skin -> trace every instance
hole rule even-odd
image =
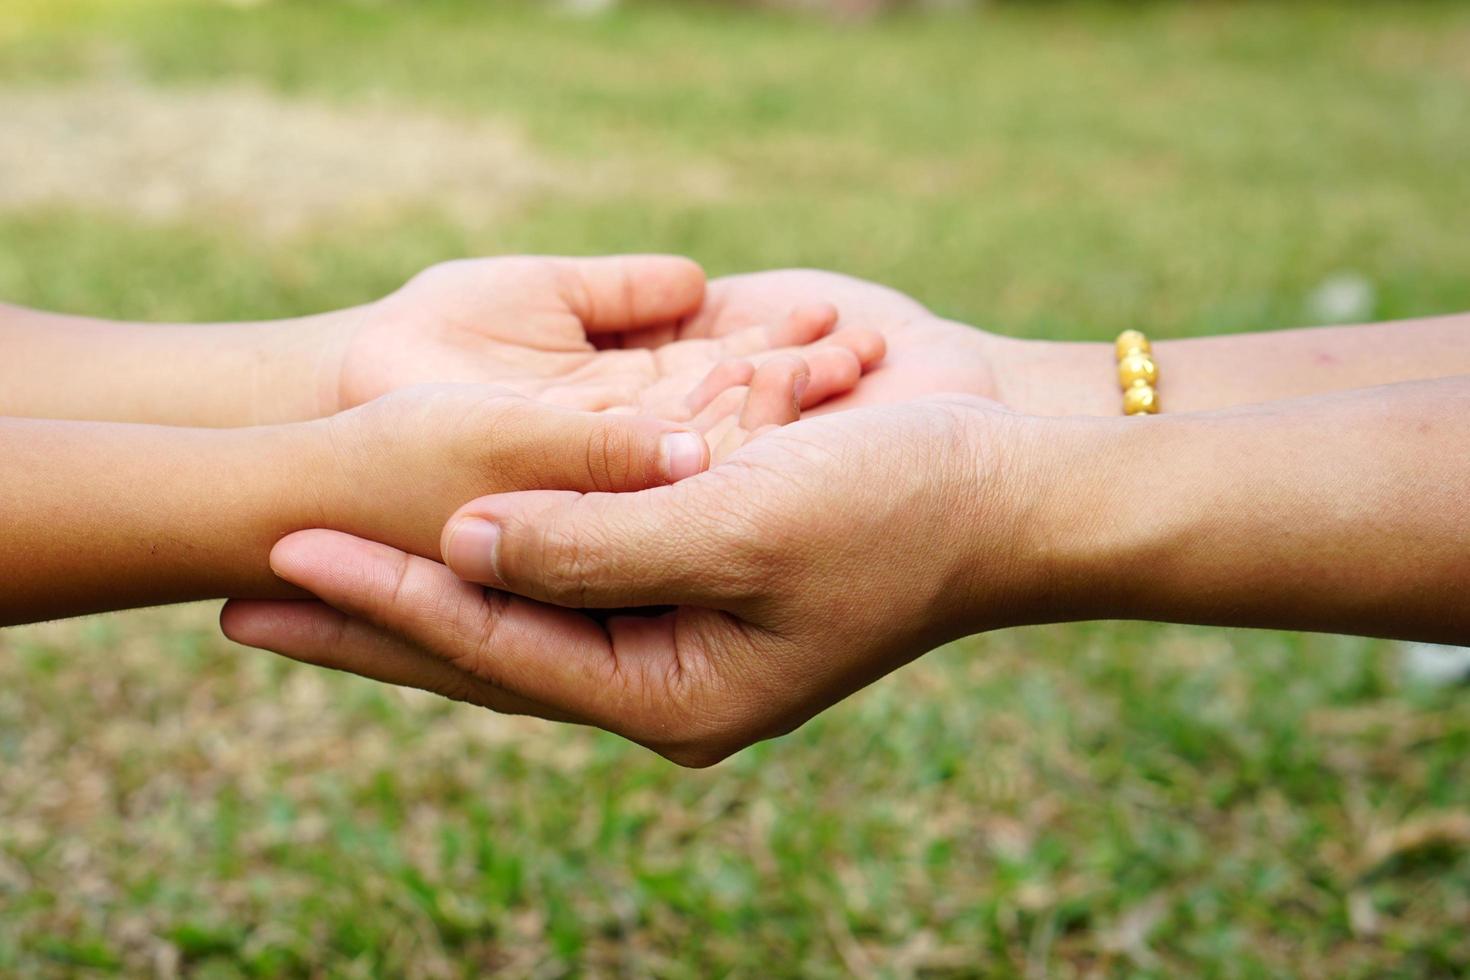
[[[1120,411],[1113,344],[1021,340],[1000,336],[936,316],[915,300],[887,287],[834,273],[796,269],[728,277],[710,282],[704,306],[675,331],[655,330],[652,339],[728,336],[818,297],[839,309],[842,327],[876,331],[887,341],[887,358],[846,397],[825,402],[820,411],[830,412],[942,393],[975,394],[1029,415],[1119,415]],[[1154,342],[1154,354],[1161,370],[1160,399],[1166,413],[1205,411],[1397,382],[1470,374],[1470,314],[1378,324],[1314,328]]]
[[[305,318],[264,323],[197,325],[125,324],[0,306],[0,416],[127,422],[214,427],[275,424],[326,417],[412,384],[452,382],[494,384],[550,404],[583,410],[636,412],[682,422],[694,417],[687,396],[718,366],[724,384],[748,384],[755,365],[801,347],[811,373],[805,399],[810,406],[846,389],[883,356],[883,339],[873,331],[845,330],[829,337],[836,313],[805,299],[770,318],[710,337],[692,337],[655,348],[618,349],[629,332],[647,337],[699,309],[705,290],[703,271],[690,260],[668,256],[620,256],[585,259],[522,257],[462,260],[431,267],[393,294],[364,306]]]
[[[682,483],[631,494],[517,493],[474,500],[449,521],[442,550],[450,567],[348,535],[314,529],[282,539],[270,557],[278,575],[320,597],[320,602],[231,602],[222,617],[230,637],[300,659],[493,707],[603,726],[685,765],[706,766],[757,740],[789,731],[822,709],[942,642],[974,632],[1028,623],[1117,618],[1358,633],[1442,642],[1470,642],[1470,609],[1461,601],[1470,573],[1470,519],[1462,492],[1470,481],[1470,379],[1450,379],[1359,390],[1240,409],[1139,419],[1021,417],[969,396],[942,396],[802,420],[752,442],[722,465]],[[575,610],[673,605],[671,613],[590,617]]]
[[[493,388],[448,386],[438,389],[409,390],[322,422],[216,430],[124,424],[10,419],[0,421],[0,445],[11,465],[0,474],[0,497],[8,520],[0,531],[0,564],[27,570],[0,592],[0,625],[120,608],[225,596],[289,594],[270,573],[267,554],[283,533],[324,523],[386,540],[420,554],[436,555],[436,520],[488,485],[509,488],[526,481],[557,484],[598,482],[641,488],[676,476],[660,470],[659,436],[675,426],[548,409]],[[527,440],[545,442],[546,453],[527,455]]]
[[[1111,346],[1007,341],[932,316],[900,293],[831,274],[795,271],[715,281],[699,314],[628,342],[723,336],[813,291],[837,306],[846,325],[882,331],[890,356],[829,414],[805,419],[746,446],[723,465],[676,486],[623,496],[533,493],[486,498],[466,506],[445,528],[445,566],[338,533],[311,531],[285,538],[271,554],[275,571],[321,601],[229,604],[222,620],[231,637],[294,657],[494,707],[601,725],[688,765],[709,765],[755,740],[777,734],[934,646],[967,633],[1020,624],[1110,617],[1328,631],[1450,642],[1470,640],[1470,612],[1457,598],[1470,574],[1470,526],[1461,497],[1470,480],[1470,380],[1443,376],[1470,370],[1467,317],[1156,344],[1168,415],[1121,419]],[[581,616],[574,608],[678,607],[659,616]]]
[[[686,427],[650,418],[587,413],[540,404],[493,386],[450,385],[410,387],[322,421],[226,430],[14,419],[0,420],[0,446],[11,465],[0,471],[0,502],[8,518],[0,533],[0,566],[27,570],[0,591],[0,626],[115,609],[230,596],[270,597],[299,594],[271,572],[268,554],[282,536],[304,528],[329,527],[393,544],[411,554],[437,558],[441,524],[462,502],[483,492],[538,487],[627,492],[684,479],[744,444],[756,432],[794,419],[807,365],[795,356],[766,362],[748,385],[724,390]]]
[[[294,595],[268,569],[270,546],[293,529],[327,526],[378,539],[419,555],[437,557],[441,523],[463,501],[490,491],[544,487],[630,491],[685,478],[739,448],[757,432],[795,419],[801,408],[847,390],[884,348],[879,335],[854,329],[829,340],[836,311],[813,305],[720,337],[673,342],[659,349],[597,349],[591,339],[619,342],[620,331],[655,329],[701,301],[704,283],[699,267],[681,258],[639,256],[584,260],[525,258],[465,261],[433,268],[378,304],[300,321],[203,327],[123,325],[0,308],[0,389],[9,418],[0,418],[1,565],[26,571],[0,592],[0,625],[135,606],[213,597]],[[434,376],[482,384],[416,385]]]

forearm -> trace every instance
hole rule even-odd
[[[1308,630],[1470,643],[1470,441],[1470,377],[1401,384],[1213,413],[1058,423],[1046,524],[1054,535],[1037,553],[1048,567],[1061,618],[1129,618],[1236,626]]]
[[[270,424],[316,418],[338,409],[336,364],[341,355],[343,321],[352,311],[258,324],[180,325],[134,324],[58,315],[0,305],[0,416],[130,422],[211,427]]]
[[[1206,411],[1378,385],[1470,374],[1470,313],[1450,316],[1354,326],[1323,327],[1154,342],[1154,354],[1160,370],[1159,397],[1165,413]],[[1121,409],[1112,344],[1027,341],[996,338],[997,381],[1005,404],[1031,415],[1118,415]]]
[[[433,504],[445,480],[431,451],[418,451],[419,439],[361,429],[339,418],[287,425],[216,430],[109,423],[0,419],[0,515],[0,626],[126,608],[224,597],[265,598],[293,595],[269,569],[269,552],[282,535],[317,526],[352,533],[434,557],[443,521],[462,497],[449,489],[441,512]],[[467,485],[461,496],[472,496],[476,487]]]
[[[269,549],[281,535],[321,520],[316,477],[323,471],[319,436],[302,426],[216,431],[100,423],[0,420],[0,449],[7,463],[0,475],[0,506],[6,518],[0,534],[0,566],[5,572],[0,595],[0,625],[130,607],[234,595],[267,596],[286,594],[267,565]]]

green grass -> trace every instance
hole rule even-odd
[[[0,634],[0,976],[183,970],[201,976],[558,974],[702,975],[1454,975],[1470,962],[1470,853],[1451,839],[1369,862],[1394,829],[1470,809],[1470,719],[1464,694],[1404,688],[1390,644],[1337,638],[1110,624],[1009,631],[938,652],[791,735],[706,772],[683,772],[609,736],[500,718],[241,652],[215,637],[205,609],[114,617]],[[0,11],[0,94],[116,82],[168,93],[244,83],[350,114],[361,104],[511,126],[559,176],[488,219],[468,219],[430,198],[269,237],[210,212],[152,223],[120,205],[0,208],[0,297],[55,308],[144,318],[278,316],[366,300],[434,260],[473,252],[665,250],[693,253],[715,273],[799,263],[885,280],[951,315],[1008,333],[1088,338],[1136,324],[1164,336],[1306,323],[1314,288],[1343,272],[1373,284],[1372,317],[1470,309],[1470,10],[1449,3],[1001,6],[960,18],[899,18],[859,30],[704,6],[634,6],[597,21],[568,20],[528,6],[462,2],[280,2],[246,10],[208,2],[24,2]],[[613,194],[578,193],[576,179],[615,167]]]

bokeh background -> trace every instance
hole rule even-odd
[[[1406,678],[1393,644],[1320,636],[1109,624],[1007,631],[939,651],[792,734],[703,772],[682,771],[611,736],[494,715],[280,661],[221,641],[210,607],[187,607],[0,632],[0,975],[507,976],[1452,976],[1470,960],[1470,694]],[[697,256],[714,274],[796,264],[831,267],[909,290],[941,313],[1013,335],[1103,339],[1129,325],[1166,337],[1470,309],[1470,6],[1457,3],[995,3],[946,13],[910,8],[859,23],[716,3],[549,6],[464,0],[217,2],[213,0],[6,0],[0,7],[0,297],[93,315],[169,319],[256,318],[303,313],[376,298],[430,262],[472,253],[669,250]]]

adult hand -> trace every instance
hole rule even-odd
[[[447,523],[442,549],[450,568],[379,544],[328,531],[307,531],[282,539],[271,556],[276,574],[321,598],[319,603],[231,602],[222,619],[231,638],[307,661],[488,706],[606,727],[686,765],[709,765],[753,741],[789,731],[828,705],[944,641],[980,629],[1032,621],[1044,583],[1032,515],[1051,484],[1029,452],[1021,419],[969,398],[949,397],[823,416],[769,432],[708,472],[668,487],[621,495],[536,491],[481,498],[465,506]],[[558,606],[612,609],[673,605],[673,612],[596,618]]]
[[[818,411],[828,412],[946,393],[976,395],[1031,415],[1118,414],[1111,345],[1016,340],[936,316],[915,299],[885,286],[836,273],[806,269],[787,269],[726,277],[709,282],[703,305],[674,332],[659,328],[644,335],[649,343],[678,338],[718,338],[738,334],[755,324],[771,322],[797,304],[818,299],[836,306],[840,317],[835,339],[852,329],[879,333],[886,340],[887,356],[848,395],[823,403]]]
[[[940,393],[971,394],[990,399],[999,398],[992,366],[1004,341],[982,331],[938,318],[912,297],[881,285],[837,273],[805,269],[791,269],[732,276],[710,282],[701,309],[685,321],[679,336],[714,338],[735,335],[816,297],[834,306],[839,311],[841,328],[879,332],[888,344],[884,363],[869,374],[855,391],[824,406],[829,411],[893,402]]]
[[[391,295],[339,319],[327,360],[337,381],[335,410],[355,406],[401,386],[429,382],[493,383],[549,403],[586,411],[631,410],[680,422],[699,411],[686,398],[714,368],[737,358],[717,375],[725,384],[746,385],[755,366],[774,355],[801,348],[810,370],[805,402],[815,405],[834,392],[849,390],[863,370],[883,358],[882,338],[870,331],[848,331],[818,346],[807,348],[831,332],[836,312],[806,295],[767,320],[753,321],[714,337],[674,341],[655,348],[616,349],[626,332],[657,331],[698,310],[704,294],[704,276],[698,265],[684,258],[647,255],[580,259],[527,257],[462,260],[433,266]]]

